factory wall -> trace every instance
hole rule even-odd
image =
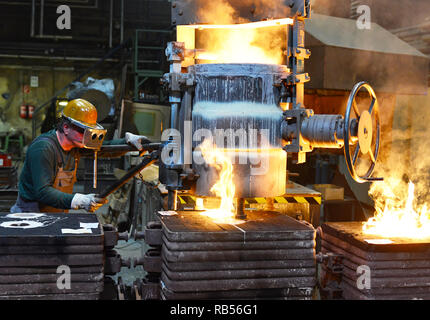
[[[428,14],[430,10],[430,2],[427,0],[416,0],[412,1],[408,0],[360,0],[355,1],[361,5],[367,5],[371,10],[372,21],[377,23],[387,29],[394,29],[406,27],[426,22],[428,18]]]
[[[28,69],[18,66],[14,68],[0,68],[0,114],[3,116],[0,119],[0,137],[5,135],[6,133],[19,132],[25,136],[26,143],[30,142],[32,138],[32,119],[24,119],[20,117],[20,105],[32,105],[37,107],[48,101],[56,92],[64,87],[72,81],[79,75],[78,72],[71,70],[49,70]],[[31,87],[31,76],[38,76],[37,87]],[[9,93],[9,99],[7,100],[1,97],[2,93]],[[99,78],[98,74],[89,74],[95,78]],[[65,96],[66,91],[60,96]],[[40,134],[40,127],[37,134]]]

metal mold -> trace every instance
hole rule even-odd
[[[162,267],[161,278],[161,298],[166,299],[229,299],[242,298],[307,299],[311,297],[316,281],[315,231],[311,226],[305,225],[287,216],[274,212],[250,212],[246,221],[236,226],[228,224],[219,224],[196,212],[178,212],[178,215],[168,216],[161,216],[163,231],[163,244],[161,248]]]
[[[265,211],[247,211],[247,219],[245,223],[238,225],[239,228],[230,224],[219,224],[204,216],[200,215],[198,211],[178,211],[178,215],[170,216],[159,216],[163,225],[163,236],[170,241],[181,242],[201,242],[224,241],[270,241],[309,240],[313,241],[315,238],[315,230],[287,216],[275,212]]]
[[[337,282],[342,292],[342,298],[348,299],[430,299],[430,273],[428,269],[430,262],[430,243],[425,240],[389,239],[393,243],[385,244],[379,244],[369,243],[368,240],[379,239],[383,237],[369,236],[362,233],[362,222],[341,222],[339,223],[327,223],[322,226],[322,254],[333,253],[342,256],[342,266]],[[370,274],[370,286],[358,285],[363,281],[362,277],[363,273],[358,271],[365,266]],[[322,265],[322,279],[329,277],[332,272],[327,266]]]

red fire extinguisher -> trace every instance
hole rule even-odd
[[[24,119],[28,118],[27,117],[28,111],[27,105],[21,105],[20,108],[20,117]]]
[[[24,119],[31,119],[33,116],[34,110],[34,106],[30,105],[21,105],[20,108],[20,117]]]
[[[28,118],[31,119],[32,119],[35,107],[31,105],[26,106],[28,107]]]

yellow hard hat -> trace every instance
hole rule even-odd
[[[93,129],[103,129],[103,127],[97,123],[97,110],[95,106],[86,100],[82,99],[76,99],[69,101],[65,108],[64,108],[61,115],[69,120],[74,124],[84,129],[88,128]]]

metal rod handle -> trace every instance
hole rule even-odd
[[[98,195],[96,196],[100,198],[105,198],[117,190],[137,174],[142,170],[153,163],[157,160],[154,153],[158,151],[153,151],[152,153],[146,156],[144,156],[142,162],[134,167],[130,170],[119,180],[110,186],[104,191]]]

